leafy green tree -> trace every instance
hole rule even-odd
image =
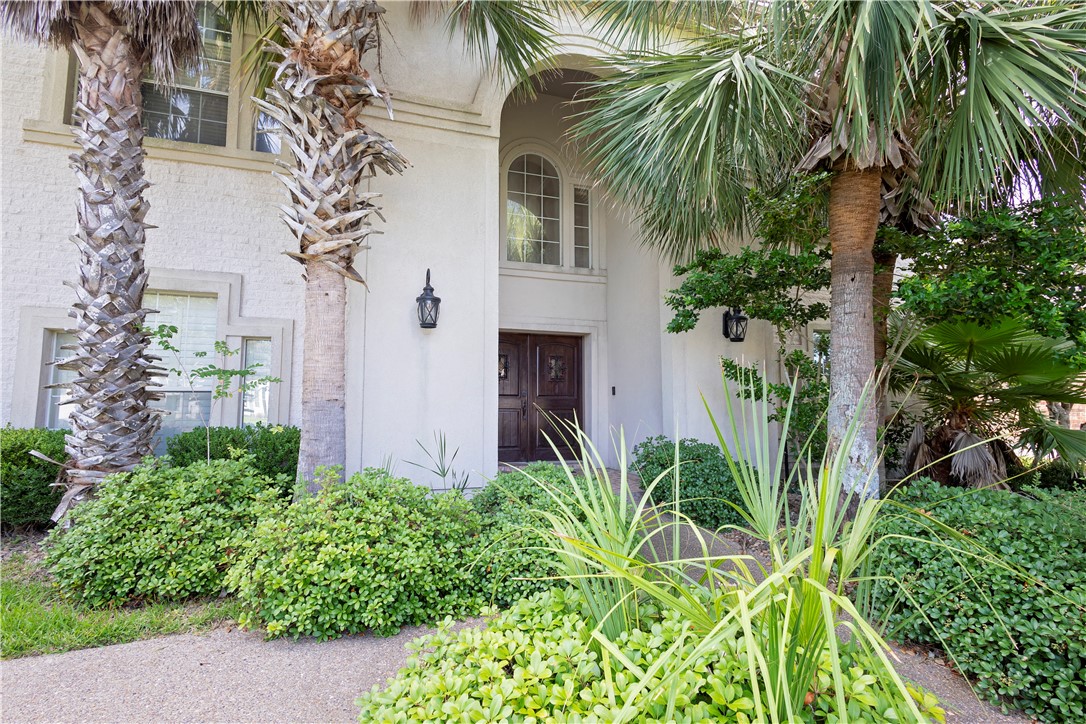
[[[754,230],[760,245],[746,246],[734,253],[716,247],[698,251],[690,263],[675,266],[674,275],[684,277],[679,287],[669,293],[665,302],[675,313],[667,328],[669,332],[689,331],[695,327],[703,310],[724,307],[742,308],[750,317],[768,321],[775,326],[782,349],[788,332],[827,316],[829,309],[824,302],[810,300],[807,294],[827,289],[830,283],[829,258],[824,208],[824,192],[828,174],[818,174],[800,180],[773,194],[766,194],[756,189],[750,192],[750,203],[756,219]]]
[[[957,219],[950,219],[929,233],[913,238],[911,274],[900,281],[897,292],[903,307],[929,323],[961,320],[989,326],[1009,316],[1020,320],[1032,331],[1051,338],[1067,338],[1075,343],[1074,350],[1086,364],[1086,217],[1065,198],[1054,197],[1017,207],[998,207]]]
[[[689,13],[680,29],[682,44],[618,55],[611,61],[620,71],[597,82],[592,100],[575,131],[597,172],[617,198],[640,208],[646,239],[679,259],[721,242],[748,222],[747,190],[751,185],[773,189],[784,175],[829,169],[828,213],[831,254],[832,396],[828,418],[830,446],[841,445],[850,417],[861,414],[861,430],[848,450],[845,488],[878,494],[873,470],[877,424],[874,406],[858,411],[861,392],[876,367],[873,327],[874,245],[878,223],[925,216],[930,210],[969,210],[1014,197],[1024,173],[1039,184],[1060,182],[1081,193],[1086,112],[1086,7],[1079,3],[955,2],[866,0],[847,2],[783,0],[779,2],[710,3],[720,9],[718,22],[704,23],[704,13]],[[646,32],[663,11],[629,0],[597,3],[598,26],[632,38],[630,17],[641,16],[636,28]]]

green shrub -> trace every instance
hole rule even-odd
[[[520,599],[552,587],[555,581],[549,579],[557,575],[556,554],[549,549],[552,545],[541,533],[547,523],[540,513],[556,509],[556,501],[540,483],[544,483],[560,495],[570,495],[572,487],[563,469],[551,463],[534,463],[519,471],[503,472],[473,497],[471,503],[482,519],[483,531],[480,537],[480,556],[487,562],[480,570],[482,592],[486,600],[493,605],[505,607]]]
[[[950,488],[922,479],[900,493],[900,502],[926,514],[961,534],[960,543],[929,523],[917,512],[884,517],[881,532],[892,535],[877,546],[874,559],[881,574],[900,580],[908,596],[904,601],[889,582],[874,587],[874,604],[887,615],[892,632],[913,641],[945,647],[958,669],[978,681],[978,690],[993,702],[1003,698],[1031,715],[1046,721],[1081,721],[1086,719],[1086,574],[1086,542],[1043,504],[1009,492]]]
[[[269,635],[313,636],[324,639],[371,629],[378,635],[394,635],[400,626],[477,613],[482,604],[477,575],[478,538],[481,528],[480,517],[458,491],[431,497],[428,489],[372,469],[341,483],[327,485],[317,494],[267,512],[254,529],[238,539],[238,557],[226,580],[243,604],[242,626],[263,626]]]
[[[46,563],[62,588],[79,600],[93,606],[152,600],[177,600],[220,593],[224,575],[232,557],[231,538],[254,525],[256,514],[276,499],[283,482],[255,472],[249,459],[176,467],[154,460],[129,473],[110,476],[98,487],[93,498],[75,507],[70,514],[71,527],[57,527],[50,535]]]
[[[1070,491],[1078,487],[1086,486],[1086,477],[1081,469],[1063,460],[1057,459],[1041,467],[1038,471],[1037,487],[1044,489],[1049,489]]]
[[[700,526],[714,530],[726,524],[739,524],[743,522],[741,516],[728,502],[741,505],[741,498],[725,458],[717,446],[687,438],[679,442],[680,471],[679,478],[680,511]],[[662,435],[640,442],[633,450],[634,467],[646,488],[659,476],[675,464],[675,442]],[[673,473],[669,473],[652,492],[652,500],[658,504],[673,502]]]
[[[252,456],[256,471],[268,476],[285,475],[291,481],[287,493],[291,492],[296,473],[300,440],[300,431],[298,427],[257,424],[244,427],[211,427],[210,433],[211,459],[231,459],[236,456],[231,452],[231,448],[245,451]],[[175,465],[186,466],[192,463],[207,460],[207,438],[205,428],[201,427],[176,435],[166,441],[167,453]]]
[[[650,696],[638,685],[638,678],[622,667],[613,655],[605,661],[591,641],[590,628],[579,611],[585,603],[573,589],[542,592],[489,620],[484,630],[469,628],[455,632],[445,624],[437,634],[417,640],[412,647],[419,653],[384,687],[377,686],[358,700],[361,721],[575,721],[581,719],[612,722],[624,714],[624,721],[668,720],[666,701],[673,694],[682,721],[750,722],[754,707],[754,693],[742,650],[744,638],[737,622],[721,648],[708,651],[682,673],[673,690]],[[688,657],[699,642],[676,612],[647,618],[646,628],[624,633],[615,645],[631,664],[646,670],[662,656]],[[894,705],[875,685],[864,656],[849,644],[841,642],[846,703],[850,721],[886,721],[881,715]],[[836,721],[839,716],[826,651],[817,675],[816,696],[804,712],[803,721]],[[915,693],[922,712],[939,721],[942,715],[933,696]],[[670,653],[666,650],[678,641],[678,647]]]
[[[8,425],[0,429],[0,518],[0,524],[5,529],[47,525],[64,491],[50,485],[56,481],[58,471],[57,466],[29,455],[29,451],[36,450],[60,462],[65,462],[64,438],[65,431],[40,428],[19,429]]]

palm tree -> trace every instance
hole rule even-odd
[[[1028,330],[1021,321],[1006,320],[988,327],[962,322],[944,322],[926,329],[904,348],[894,370],[900,388],[915,382],[917,394],[934,426],[928,432],[918,423],[905,454],[905,468],[946,482],[952,480],[975,486],[990,486],[1005,478],[1008,467],[1018,461],[1012,449],[1001,436],[1018,431],[1016,445],[1030,448],[1038,460],[1052,452],[1076,466],[1086,459],[1086,432],[1069,430],[1040,412],[1043,402],[1086,404],[1086,373],[1065,360],[1063,355],[1075,346],[1069,341],[1046,338]]]
[[[374,1],[307,0],[303,2],[227,3],[222,7],[234,21],[261,23],[261,44],[246,51],[247,65],[263,95],[253,100],[277,122],[291,161],[288,173],[278,174],[291,200],[281,207],[282,217],[298,242],[298,250],[285,252],[305,266],[305,311],[301,437],[297,475],[313,493],[321,484],[313,475],[318,466],[342,466],[346,463],[345,375],[345,329],[346,279],[365,284],[352,262],[372,230],[371,217],[380,213],[375,201],[380,194],[366,190],[368,182],[380,170],[390,174],[402,172],[408,163],[391,141],[366,123],[362,111],[376,102],[384,106],[392,118],[391,94],[380,88],[362,64],[364,56],[379,56],[382,8]],[[542,3],[495,3],[463,1],[439,6],[447,15],[450,32],[461,29],[468,49],[515,82],[525,79],[554,42]],[[430,11],[416,8],[419,22]],[[496,50],[492,54],[489,43],[494,39]]]
[[[379,211],[373,200],[379,195],[366,189],[378,169],[390,174],[403,172],[408,162],[392,143],[366,123],[362,110],[376,102],[386,106],[391,116],[391,101],[388,93],[378,87],[362,64],[366,55],[379,46],[381,8],[374,2],[305,2],[283,2],[276,5],[283,44],[269,41],[269,47],[280,56],[272,84],[258,105],[277,122],[292,162],[287,173],[277,174],[287,191],[291,202],[282,206],[282,218],[298,241],[298,250],[286,253],[304,265],[305,313],[301,435],[298,474],[312,493],[320,484],[313,476],[317,466],[342,465],[346,460],[345,375],[346,279],[365,283],[352,264],[357,253],[373,230],[369,218]]]
[[[5,2],[0,5],[0,17],[8,30],[23,38],[70,49],[79,60],[79,89],[74,111],[79,123],[75,136],[82,150],[71,158],[79,186],[77,209],[78,229],[72,239],[80,253],[79,282],[71,284],[78,298],[71,310],[77,338],[73,356],[61,365],[77,373],[62,404],[74,404],[65,448],[70,460],[66,492],[52,518],[57,521],[72,504],[86,496],[106,474],[131,469],[153,451],[153,439],[160,425],[160,414],[149,405],[157,398],[153,381],[156,358],[147,352],[151,341],[142,329],[148,310],[142,307],[147,278],[144,255],[147,206],[143,193],[149,183],[144,178],[141,80],[148,65],[160,82],[168,82],[177,69],[199,58],[200,36],[193,2]]]
[[[619,55],[611,60],[620,72],[596,82],[592,101],[574,132],[599,174],[617,197],[641,209],[646,241],[679,258],[700,247],[719,243],[745,226],[747,189],[752,185],[771,188],[787,175],[826,168],[833,173],[828,198],[831,261],[832,393],[828,418],[830,445],[840,444],[851,416],[861,414],[862,426],[849,455],[846,488],[877,496],[875,409],[856,410],[875,363],[872,293],[875,271],[872,248],[880,220],[973,207],[1014,197],[1023,177],[1053,180],[1082,185],[1086,108],[1086,10],[1082,3],[963,2],[856,0],[720,3],[723,21],[710,25],[695,18],[682,27],[680,46]],[[616,0],[597,4],[598,23],[610,28],[637,14],[638,3]]]

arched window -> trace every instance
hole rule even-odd
[[[565,185],[555,164],[540,153],[528,152],[516,156],[509,166],[506,181],[506,260],[512,262],[583,268],[591,268],[590,245],[590,197],[588,188]]]

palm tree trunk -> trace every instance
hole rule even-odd
[[[71,505],[84,497],[106,474],[133,469],[143,457],[153,453],[153,439],[160,425],[160,414],[149,405],[160,396],[151,389],[157,358],[147,353],[150,340],[142,330],[148,310],[141,308],[147,280],[144,258],[147,203],[142,194],[148,184],[144,177],[141,81],[143,61],[133,48],[125,25],[116,19],[105,4],[83,3],[72,48],[79,60],[79,93],[75,111],[81,125],[75,134],[82,151],[71,158],[79,182],[78,231],[72,238],[80,253],[79,284],[70,284],[78,297],[69,315],[76,319],[77,343],[74,356],[61,365],[77,373],[64,404],[73,403],[70,434],[66,438],[66,451],[71,460],[68,489],[52,518],[57,521]]]
[[[888,347],[888,320],[896,265],[898,258],[898,253],[879,249],[873,252],[875,269],[873,286],[874,358],[877,365],[885,359]]]
[[[830,189],[829,230],[832,254],[831,269],[831,358],[830,375],[831,397],[828,416],[828,435],[831,448],[840,447],[853,417],[859,416],[855,438],[846,456],[844,488],[870,497],[878,495],[878,478],[872,472],[877,464],[877,424],[874,400],[870,398],[861,410],[859,403],[866,384],[873,374],[875,360],[872,293],[874,280],[873,246],[880,212],[881,173],[877,168],[861,171],[842,169],[833,178]]]
[[[300,443],[298,471],[309,493],[316,493],[321,486],[314,476],[315,469],[321,465],[343,464],[346,458],[345,411],[345,347],[346,289],[344,276],[317,259],[306,263],[304,347],[302,389],[302,433]]]
[[[386,106],[392,114],[389,93],[378,88],[360,61],[368,52],[379,48],[381,7],[375,2],[334,2],[306,0],[275,3],[286,46],[269,43],[270,50],[283,57],[265,100],[255,99],[259,107],[279,122],[285,148],[291,159],[287,173],[277,174],[291,200],[281,207],[282,217],[298,242],[298,251],[285,252],[305,266],[305,322],[302,397],[302,428],[297,474],[311,494],[319,490],[322,480],[313,478],[316,467],[346,465],[345,386],[345,279],[365,283],[352,263],[372,230],[369,216],[380,213],[374,201],[380,195],[367,189],[378,168],[390,174],[401,172],[408,162],[389,140],[367,124],[362,111],[375,102]]]
[[[888,320],[895,272],[898,255],[894,252],[878,249],[873,254],[875,269],[873,287],[874,355],[876,369],[880,370],[880,381],[876,389],[875,406],[878,424],[885,425],[889,418],[888,377],[882,371],[886,364],[886,355],[888,347]],[[879,457],[880,494],[884,493],[887,479],[885,458]]]

